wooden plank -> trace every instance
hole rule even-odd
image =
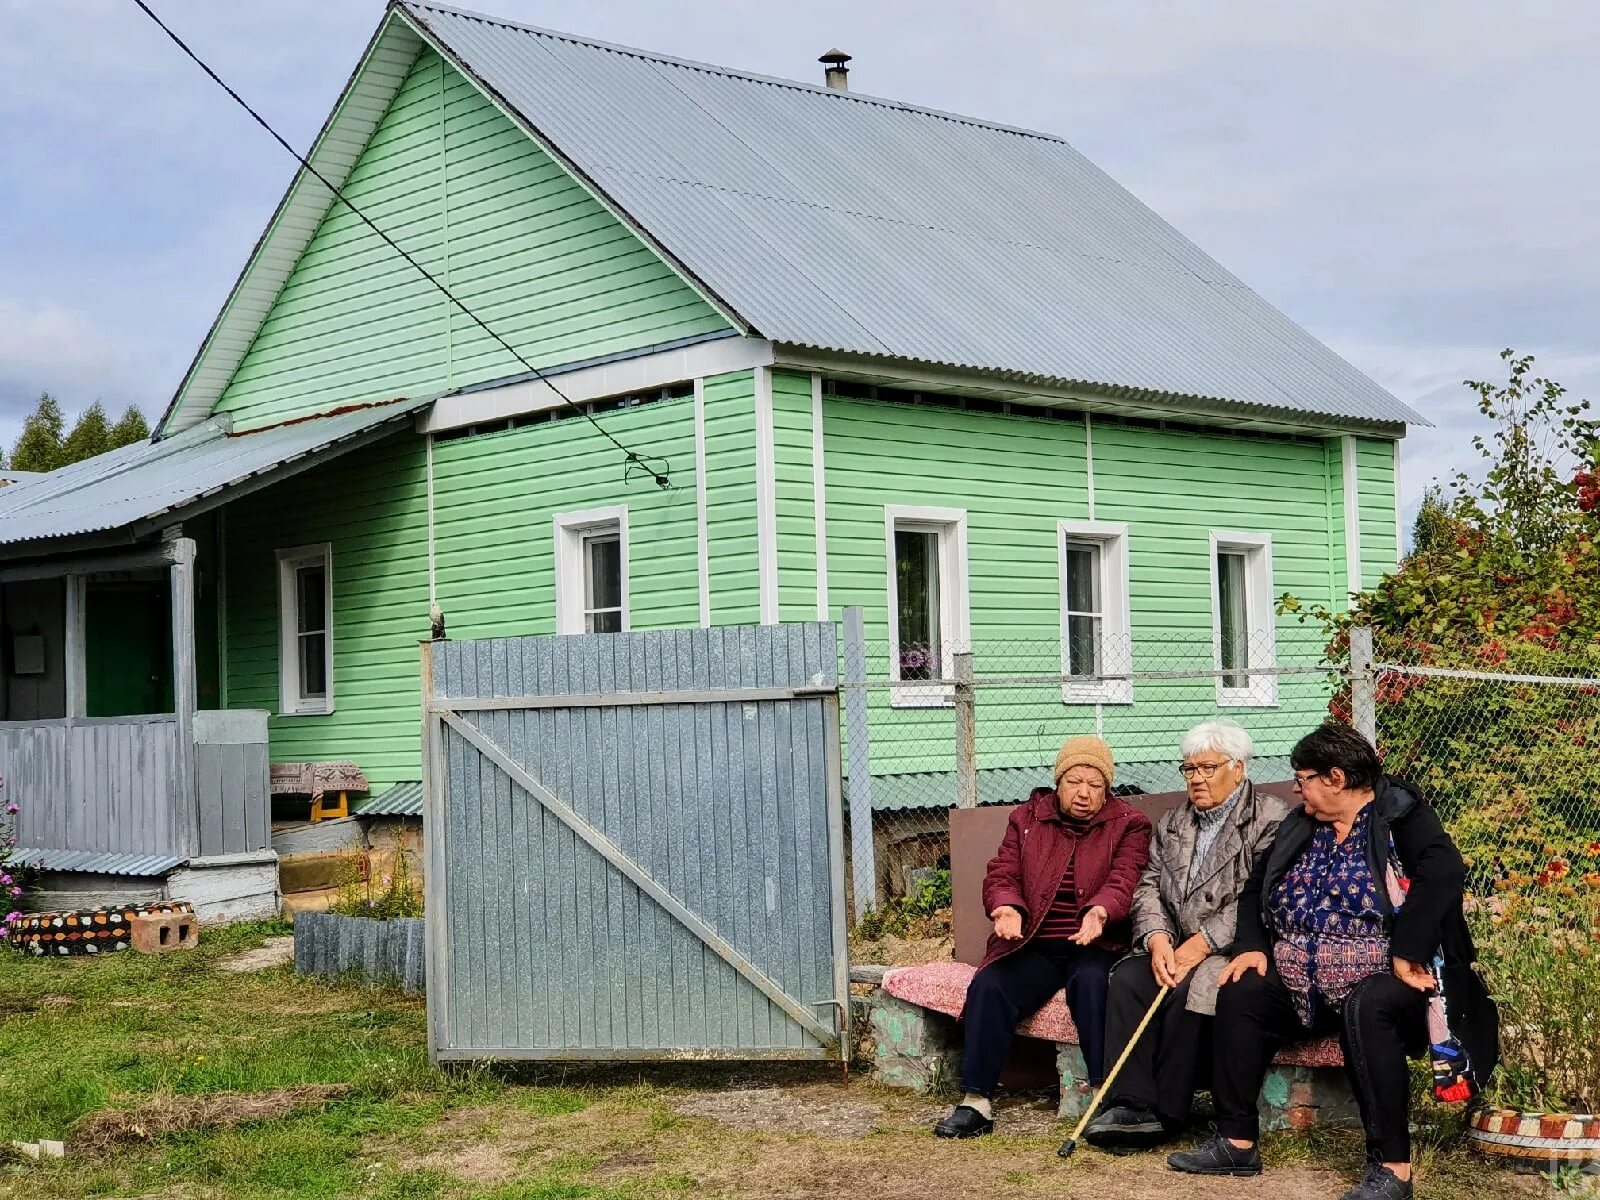
[[[440,714],[444,722],[562,821],[574,833],[671,914],[790,1017],[824,1043],[833,1044],[836,1035],[784,992],[781,987],[705,922],[662,887],[608,837],[564,803],[474,727],[449,711]]]

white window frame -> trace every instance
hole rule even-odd
[[[968,580],[967,510],[941,507],[886,505],[884,509],[887,619],[889,635],[890,700],[893,707],[944,707],[954,705],[954,654],[970,650],[969,633],[970,602]],[[940,647],[940,681],[900,681],[900,637],[899,633],[895,535],[897,529],[938,535]]]
[[[1209,539],[1208,573],[1211,581],[1212,630],[1217,704],[1221,707],[1275,707],[1278,703],[1278,680],[1276,674],[1254,674],[1247,676],[1245,687],[1228,687],[1222,667],[1220,589],[1218,554],[1223,551],[1236,551],[1245,554],[1245,593],[1249,651],[1252,656],[1260,651],[1264,661],[1250,663],[1250,670],[1276,667],[1275,623],[1271,534],[1212,530]]]
[[[621,632],[631,631],[628,510],[626,506],[611,506],[602,508],[554,514],[553,522],[556,610],[556,632],[563,634],[586,634],[585,578],[583,549],[586,536],[603,530],[616,529],[619,541],[619,568],[621,575]]]
[[[280,664],[280,688],[279,711],[282,716],[325,715],[334,712],[334,627],[332,551],[330,542],[276,550],[279,584]],[[326,692],[323,697],[303,698],[301,692],[299,649],[297,573],[309,565],[323,568],[325,585],[324,608],[326,621],[325,638],[325,668]]]
[[[1069,634],[1067,541],[1092,542],[1100,547],[1101,637],[1101,674],[1131,674],[1132,662],[1128,552],[1128,525],[1116,522],[1062,520],[1057,524],[1058,581],[1060,599],[1062,700],[1066,704],[1132,704],[1133,698],[1132,679],[1105,679],[1089,682],[1069,681]]]

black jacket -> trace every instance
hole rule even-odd
[[[1376,786],[1365,851],[1380,904],[1389,918],[1391,954],[1427,966],[1442,948],[1444,965],[1442,981],[1452,1031],[1465,1044],[1480,1084],[1486,1081],[1498,1058],[1498,1011],[1472,966],[1477,957],[1463,911],[1465,869],[1463,860],[1431,807],[1410,783],[1384,776]],[[1305,850],[1321,823],[1295,806],[1282,821],[1266,854],[1260,856],[1240,896],[1233,954],[1259,951],[1271,958],[1274,938],[1269,914],[1272,891]],[[1394,913],[1384,883],[1390,838],[1409,885],[1404,904]]]

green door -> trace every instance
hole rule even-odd
[[[170,618],[166,580],[111,581],[88,580],[85,585],[85,711],[87,716],[103,717],[172,712],[173,708]]]

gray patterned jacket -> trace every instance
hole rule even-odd
[[[1238,895],[1249,877],[1257,855],[1265,851],[1286,811],[1284,803],[1246,782],[1228,822],[1212,844],[1191,888],[1189,882],[1199,826],[1192,805],[1186,802],[1165,814],[1156,824],[1150,847],[1150,858],[1133,897],[1132,910],[1134,945],[1143,946],[1149,935],[1166,932],[1175,948],[1196,932],[1204,932],[1215,951],[1193,969],[1186,1007],[1192,1012],[1214,1014],[1219,975],[1229,959],[1234,935]]]

